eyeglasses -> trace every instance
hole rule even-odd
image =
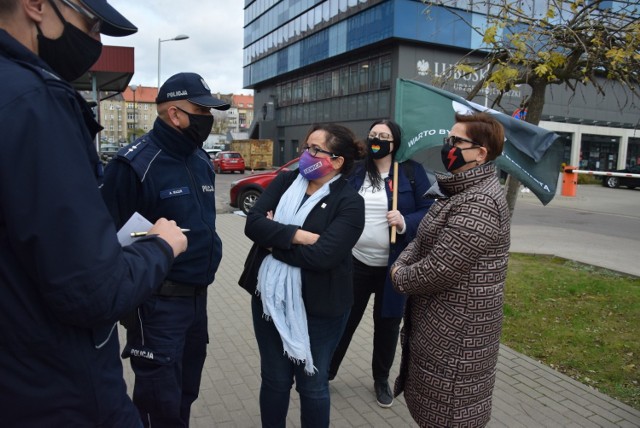
[[[393,141],[393,136],[389,133],[385,132],[381,132],[377,133],[374,131],[370,131],[368,135],[368,138],[377,138],[382,141]]]
[[[333,153],[330,152],[319,148],[320,147],[314,146],[306,146],[305,149],[307,151],[314,157],[317,157],[318,153],[322,153],[328,155],[331,159],[339,157]]]
[[[69,0],[59,0],[65,5],[84,17],[89,23],[90,33],[99,34],[102,26],[102,20],[95,15],[79,5],[74,3]]]
[[[482,146],[482,144],[480,144],[468,139],[456,136],[448,136],[443,139],[444,144],[448,145],[453,147],[454,146],[461,142],[466,142],[476,146]]]

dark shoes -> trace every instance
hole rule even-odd
[[[377,403],[380,407],[387,408],[391,407],[393,403],[393,396],[389,386],[388,381],[375,381],[374,386],[376,397]]]

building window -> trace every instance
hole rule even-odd
[[[349,85],[348,87],[349,80],[348,82],[349,76],[349,71],[348,67],[344,67],[340,69],[340,84],[339,95],[346,95],[349,93],[348,91]]]
[[[389,91],[379,91],[379,101],[378,105],[379,109],[378,114],[381,117],[390,117],[390,95]]]
[[[359,92],[363,92],[368,90],[369,77],[368,79],[369,70],[369,66],[368,62],[364,62],[359,64]]]
[[[300,81],[296,81],[292,83],[292,101],[294,104],[297,103],[301,103],[303,99],[302,96],[302,82]]]
[[[599,171],[616,169],[617,165],[617,156],[619,144],[619,138],[599,135],[583,134],[581,144],[580,169],[597,170]]]
[[[381,62],[381,66],[380,87],[383,88],[389,88],[391,84],[391,57],[384,57]]]
[[[324,73],[324,86],[321,98],[328,98],[339,95],[339,73],[338,69],[333,71]]]
[[[359,68],[357,64],[354,64],[349,67],[349,94],[354,94],[358,92],[359,90]]]
[[[378,101],[379,95],[377,91],[372,91],[367,94],[367,113],[368,117],[379,117],[378,110]]]

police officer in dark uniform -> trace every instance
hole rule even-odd
[[[158,116],[151,131],[121,150],[105,169],[103,195],[117,225],[122,225],[136,211],[151,221],[168,216],[175,220],[179,226],[188,230],[189,246],[186,252],[176,259],[166,280],[158,291],[138,308],[132,324],[127,326],[127,344],[121,356],[130,359],[135,376],[133,399],[147,427],[177,427],[188,426],[191,405],[198,395],[208,340],[206,301],[206,287],[212,283],[222,256],[222,246],[215,227],[215,176],[209,156],[201,147],[212,129],[213,119],[210,109],[227,110],[230,105],[214,97],[202,77],[194,73],[180,73],[171,77],[161,86],[156,100]]]
[[[160,285],[177,255],[187,248],[187,238],[173,222],[161,218],[150,230],[150,235],[122,248],[117,239],[115,227],[98,189],[103,169],[93,142],[100,128],[83,98],[68,83],[83,75],[101,55],[100,33],[112,36],[127,36],[138,29],[104,0],[0,0],[0,124],[2,153],[0,157],[0,426],[5,427],[97,427],[139,428],[139,414],[126,392],[116,326],[119,319],[152,294]]]

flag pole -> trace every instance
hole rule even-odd
[[[393,178],[392,185],[393,183],[392,196],[392,210],[397,210],[398,176],[398,162],[393,162]],[[396,241],[396,226],[394,225],[391,229],[391,235],[390,242],[395,245]]]

